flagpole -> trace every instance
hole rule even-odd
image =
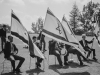
[[[40,37],[40,41],[41,40],[42,34],[43,29],[42,29]],[[45,24],[47,13],[46,14],[44,22],[44,24],[45,26]],[[48,6],[47,11],[49,8]],[[44,26],[43,26],[43,27],[44,27]]]
[[[11,8],[11,26],[12,28],[12,16],[13,10]],[[11,28],[10,29],[10,36],[11,34]]]
[[[44,25],[45,25],[47,13],[46,11],[45,21],[44,19]],[[47,12],[49,8],[48,6],[47,10]],[[48,62],[48,67],[49,65],[49,64]],[[49,53],[48,56],[49,58]],[[49,61],[49,59],[47,60]],[[43,27],[44,27],[44,26],[43,25]],[[43,29],[42,30],[43,32]],[[41,33],[42,35],[42,32]]]

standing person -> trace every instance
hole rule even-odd
[[[40,41],[38,40],[37,42],[37,39],[34,35],[33,37],[33,43],[36,44],[37,47],[41,50],[42,49],[40,45]],[[43,59],[37,56],[35,56],[37,59],[36,66],[37,68],[41,67],[41,64],[39,63],[41,63]]]
[[[46,36],[42,34],[42,31],[41,31],[37,39],[40,40],[40,45],[42,49],[42,44],[43,46],[43,52],[47,51],[46,48],[45,37]]]
[[[21,73],[20,68],[23,63],[25,60],[26,59],[22,57],[17,55],[18,51],[18,50],[15,44],[11,42],[13,42],[13,37],[12,36],[8,36],[8,40],[5,45],[4,54],[5,59],[10,60],[13,68],[13,73],[17,72],[15,73]],[[19,60],[19,63],[17,67],[15,69],[15,60]]]
[[[3,28],[1,29],[0,30],[1,41],[1,45],[2,51],[0,53],[2,53],[4,48],[4,46],[6,42],[6,25],[3,25]]]
[[[58,45],[57,41],[56,41],[52,39],[53,40],[49,41],[49,54],[52,54],[56,56],[60,66],[63,66],[61,58],[61,50],[58,46]]]
[[[82,36],[82,40],[79,41],[82,46],[83,46],[84,50],[88,52],[87,57],[87,59],[90,55],[92,51],[93,53],[93,60],[97,60],[95,56],[96,56],[95,51],[95,49],[92,49],[87,45],[93,43],[94,37],[91,41],[87,41],[86,39],[86,35],[84,33]]]

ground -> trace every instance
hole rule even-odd
[[[69,62],[69,66],[65,66],[61,68],[58,64],[57,58],[55,62],[55,56],[51,55],[48,56],[48,39],[46,36],[46,48],[47,50],[44,55],[45,55],[46,59],[41,63],[41,67],[40,69],[36,69],[35,66],[36,59],[35,58],[31,58],[31,64],[30,61],[29,50],[22,47],[26,46],[24,45],[19,41],[18,40],[14,40],[14,44],[15,42],[17,46],[19,50],[19,51],[18,55],[23,56],[25,59],[25,61],[21,68],[21,71],[24,73],[19,74],[15,74],[11,73],[11,65],[9,61],[6,61],[4,64],[5,68],[4,66],[4,73],[3,71],[2,75],[100,75],[100,48],[95,40],[92,47],[96,49],[96,57],[98,60],[97,62],[90,60],[91,61],[89,62],[82,61],[84,62],[84,66],[79,66],[79,61],[78,61],[76,56],[75,55],[71,55],[70,54],[69,59],[73,59],[74,62]],[[4,54],[2,54],[4,53],[0,54],[0,75],[3,69],[3,61],[5,60],[4,58]],[[89,37],[86,39],[90,40],[94,37]],[[82,38],[79,36],[77,36],[78,40],[79,40]],[[16,61],[16,66],[18,63],[18,61]],[[92,55],[91,54],[90,58],[91,60]],[[62,57],[62,62],[63,60],[63,55]],[[91,48],[91,45],[90,46]]]

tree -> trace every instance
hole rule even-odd
[[[41,30],[42,32],[44,20],[40,17],[40,19],[39,17],[36,23],[34,23],[36,22],[32,23],[32,30],[36,33],[40,33]]]
[[[76,2],[73,6],[73,8],[71,12],[70,13],[70,24],[72,27],[73,31],[75,31],[75,29],[78,25],[79,18],[80,14],[79,10],[76,4]]]
[[[82,15],[82,19],[80,21],[84,23],[84,27],[85,31],[90,29],[91,25],[91,19],[93,15],[94,11],[94,9],[100,5],[99,3],[95,3],[91,1],[86,4],[88,5],[84,5],[83,8]]]

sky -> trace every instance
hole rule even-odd
[[[11,10],[13,10],[13,11],[20,20],[24,26],[28,31],[32,31],[31,27],[32,23],[32,22],[36,22],[39,17],[43,17],[41,18],[45,19],[47,9],[49,6],[49,8],[57,18],[61,21],[63,16],[64,15],[65,15],[67,20],[69,20],[70,17],[69,16],[70,12],[72,9],[74,3],[76,2],[77,5],[80,11],[82,11],[83,5],[86,5],[90,0],[0,0],[0,24],[4,23],[5,24],[11,25]],[[92,0],[92,1],[96,3],[97,2],[99,2],[100,4],[100,0]]]

